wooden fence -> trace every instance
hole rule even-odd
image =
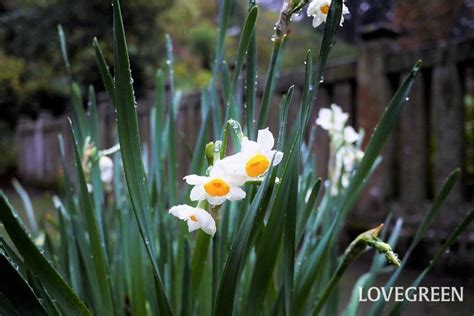
[[[383,153],[383,162],[371,181],[359,204],[349,219],[351,226],[357,227],[380,222],[390,210],[404,217],[410,230],[410,223],[418,222],[446,177],[452,170],[459,167],[462,171],[461,180],[450,196],[445,210],[435,221],[437,238],[441,241],[466,212],[473,207],[474,177],[473,170],[473,122],[468,122],[467,111],[468,107],[466,95],[474,96],[474,38],[456,42],[445,42],[432,47],[425,47],[415,51],[403,51],[396,45],[396,41],[382,30],[373,30],[364,34],[364,40],[360,45],[358,58],[353,60],[340,60],[330,64],[324,74],[324,81],[318,94],[310,125],[314,123],[319,109],[337,103],[350,113],[352,122],[356,127],[365,129],[367,139],[393,94],[405,75],[419,58],[423,60],[422,72],[417,78],[407,106],[404,110],[399,124],[389,140]],[[17,128],[18,146],[18,170],[22,180],[32,182],[54,182],[62,172],[57,142],[57,134],[66,135],[66,146],[70,146],[70,139],[65,117],[55,118],[43,113],[35,122],[21,120]],[[183,162],[190,158],[186,148],[193,148],[196,126],[200,125],[200,93],[188,93],[182,98],[177,127],[179,133],[178,142],[180,150],[178,158]],[[304,72],[281,73],[278,81],[272,107],[277,108],[281,95],[285,93],[290,85],[296,85],[291,114],[295,115],[304,79]],[[103,147],[112,145],[114,112],[102,96],[99,109],[101,142]],[[320,175],[324,178],[327,172],[324,168],[328,157],[328,140],[326,134],[318,128],[314,145],[317,155]],[[149,116],[152,98],[147,98],[139,102],[139,120],[143,143],[149,143]],[[474,228],[457,251],[466,255],[473,250]],[[270,125],[275,132],[278,111],[271,111]]]

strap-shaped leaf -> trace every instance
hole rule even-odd
[[[113,106],[115,106],[115,91],[114,82],[108,66],[104,57],[97,38],[94,38],[93,43],[97,63],[99,67],[99,71],[105,88]]]
[[[253,36],[255,28],[255,25],[258,13],[258,6],[253,6],[249,11],[247,16],[242,30],[240,39],[237,51],[237,55],[234,69],[229,97],[227,101],[227,106],[225,122],[229,119],[238,119],[236,106],[236,102],[237,94],[236,96],[238,82],[243,66],[245,58],[247,52]]]
[[[71,123],[71,129],[74,146],[74,153],[75,165],[79,190],[80,203],[84,212],[84,217],[86,221],[88,233],[90,241],[90,245],[92,252],[94,266],[98,280],[98,284],[100,288],[101,298],[101,306],[96,306],[99,308],[105,313],[114,313],[114,307],[109,280],[109,269],[104,240],[103,240],[99,229],[98,222],[87,186],[81,162],[82,162],[78,147],[79,147],[77,136],[74,132]]]
[[[160,314],[167,315],[172,315],[171,307],[164,291],[156,259],[156,252],[153,235],[151,230],[150,207],[150,202],[147,182],[142,161],[140,146],[140,140],[134,93],[133,89],[129,58],[124,28],[119,1],[114,0],[113,4],[114,30],[114,49],[115,87],[115,97],[117,112],[117,120],[120,145],[126,181],[132,207],[139,226],[140,232],[153,268],[153,274],[155,282],[157,300]]]
[[[167,149],[168,157],[168,170],[167,174],[168,178],[167,188],[168,188],[169,201],[172,206],[176,204],[177,189],[176,185],[177,181],[177,169],[178,165],[176,153],[176,127],[175,127],[177,111],[177,107],[174,90],[174,63],[173,46],[171,36],[167,33],[166,38],[167,63],[169,76],[169,85],[170,103],[168,115],[168,136],[167,141],[168,151]]]
[[[48,289],[48,290],[66,312],[69,315],[91,315],[88,309],[70,286],[66,283],[62,277],[54,268],[38,249],[30,238],[24,227],[20,223],[17,215],[4,193],[0,191],[0,219],[14,244],[16,248],[22,256],[29,269]]]
[[[260,104],[260,110],[258,122],[257,129],[265,128],[267,121],[271,100],[274,93],[276,79],[279,71],[281,58],[285,46],[286,40],[286,36],[280,41],[278,40],[274,42],[274,45],[272,51],[269,69],[268,69],[262,100]]]
[[[5,253],[1,247],[0,243],[0,271],[2,271],[2,280],[0,283],[0,294],[6,297],[11,302],[15,309],[16,314],[21,315],[47,315],[46,311],[37,298],[29,285],[18,271],[18,265],[11,260]]]
[[[250,242],[257,229],[259,228],[269,202],[276,174],[275,169],[271,169],[259,189],[243,222],[240,227],[228,257],[226,261],[215,300],[213,315],[232,315],[237,283],[244,261],[245,254],[250,246]]]
[[[439,260],[447,251],[452,244],[457,241],[459,237],[468,227],[472,223],[474,219],[474,210],[471,210],[464,218],[454,231],[446,241],[439,249],[429,264],[408,288],[412,288],[414,289],[418,287],[426,276],[436,264]],[[404,300],[402,302],[398,302],[394,307],[390,313],[390,316],[399,316],[406,305],[408,301]]]
[[[435,217],[439,212],[442,205],[458,180],[460,176],[460,170],[456,169],[449,175],[440,191],[436,196],[431,207],[430,208],[423,218],[408,249],[403,257],[401,265],[391,276],[384,287],[387,289],[394,285],[403,270],[416,246],[424,235],[425,235],[428,229]],[[370,311],[369,315],[379,315],[383,310],[385,306],[385,301],[380,300],[375,302]]]
[[[324,28],[323,37],[319,54],[319,58],[316,66],[316,70],[313,79],[312,89],[310,89],[308,96],[305,96],[302,101],[308,101],[307,105],[303,103],[302,109],[304,114],[303,119],[303,129],[306,129],[312,108],[310,102],[313,102],[314,98],[317,94],[320,85],[322,81],[322,77],[331,48],[334,46],[335,37],[336,33],[339,28],[342,14],[343,0],[336,0],[331,2],[328,14]]]
[[[254,139],[255,133],[254,134],[255,116],[256,91],[257,69],[257,63],[256,36],[254,31],[251,36],[249,45],[247,50],[246,71],[246,88],[245,103],[246,101],[245,113],[246,131],[249,139]],[[249,0],[249,11],[255,6],[255,1]]]

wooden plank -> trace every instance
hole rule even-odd
[[[433,44],[413,50],[405,51],[387,51],[386,58],[386,68],[388,73],[397,73],[409,70],[418,59],[423,59],[423,67],[432,67],[443,62],[443,54],[440,54],[440,51],[445,51],[445,54],[451,55],[451,62],[458,63],[474,60],[474,36],[469,38],[456,39],[442,43]]]
[[[399,160],[400,176],[399,189],[401,202],[404,204],[404,212],[413,213],[415,205],[421,204],[427,197],[427,178],[429,147],[429,136],[427,122],[427,113],[425,105],[427,101],[424,94],[425,90],[424,77],[420,74],[415,81],[409,101],[401,115],[400,124]]]
[[[343,82],[338,82],[334,84],[333,89],[333,97],[334,103],[338,104],[342,108],[344,112],[349,113],[350,117],[348,122],[353,126],[355,122],[354,96],[353,89],[352,85],[350,81],[341,81]]]
[[[432,129],[434,133],[435,148],[434,157],[434,178],[436,191],[438,191],[446,178],[452,170],[462,166],[463,162],[464,117],[464,110],[462,88],[460,76],[456,65],[447,61],[436,66],[433,71],[432,82]],[[461,200],[461,187],[458,183],[449,196],[449,200],[453,202]]]
[[[393,42],[387,39],[379,39],[368,42],[365,42],[361,49],[358,63],[357,72],[356,110],[357,116],[356,126],[365,130],[366,136],[363,142],[363,148],[365,148],[372,133],[392,96],[392,88],[389,78],[386,73],[385,64],[385,56],[384,52],[394,49]],[[393,156],[393,139],[389,138],[381,154],[384,160],[375,172],[368,184],[365,192],[361,198],[356,208],[359,213],[363,214],[369,212],[376,218],[382,218],[386,216],[386,210],[384,204],[393,191],[391,180],[393,176],[392,160]]]

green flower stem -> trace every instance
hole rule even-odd
[[[218,231],[217,231],[212,239],[212,297],[215,299],[218,285],[219,271],[219,254],[220,256],[219,247],[219,241],[220,237]],[[217,228],[220,221],[220,215],[219,211],[222,206],[210,206],[209,210],[216,223]],[[214,299],[212,303],[212,308],[214,308]]]
[[[268,70],[264,92],[261,103],[260,112],[257,127],[259,129],[265,128],[269,111],[269,107],[272,96],[274,90],[276,73],[278,72],[279,64],[280,57],[281,57],[283,48],[286,41],[286,36],[282,38],[278,38],[272,37],[274,41],[270,64],[269,70]]]
[[[269,111],[269,107],[275,86],[275,82],[279,69],[280,62],[286,42],[292,15],[297,4],[293,0],[290,6],[285,0],[278,19],[274,26],[274,33],[271,40],[274,42],[271,56],[269,69],[267,74],[264,92],[261,103],[260,112],[257,128],[260,129],[265,128]]]

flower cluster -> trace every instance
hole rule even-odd
[[[316,123],[324,129],[328,131],[330,142],[329,180],[325,183],[329,188],[330,194],[334,196],[339,195],[341,187],[343,189],[348,188],[351,174],[363,157],[364,153],[360,148],[360,143],[363,137],[361,133],[357,133],[353,127],[346,125],[349,115],[343,112],[339,106],[332,104],[330,108],[324,108],[320,110]]]
[[[328,15],[331,3],[331,0],[314,0],[309,3],[307,10],[308,17],[314,18],[312,24],[315,29],[324,22],[326,22],[327,16]],[[343,3],[342,13],[341,17],[340,26],[342,26],[344,19],[343,15],[350,13],[346,5]]]
[[[247,137],[243,137],[241,141],[241,151],[235,154],[213,162],[213,164],[209,169],[208,175],[204,176],[194,174],[185,176],[184,179],[187,184],[194,186],[190,193],[190,200],[195,201],[199,201],[198,207],[194,207],[187,205],[180,205],[172,207],[169,211],[169,213],[187,222],[189,232],[200,229],[212,236],[216,233],[216,224],[214,219],[211,214],[204,209],[200,207],[202,201],[207,201],[212,207],[219,206],[227,200],[232,201],[240,200],[246,198],[246,193],[241,187],[248,181],[258,180],[267,173],[271,164],[274,166],[279,164],[283,157],[283,153],[279,151],[273,150],[275,141],[272,133],[267,128],[258,131],[257,141],[251,141]]]

